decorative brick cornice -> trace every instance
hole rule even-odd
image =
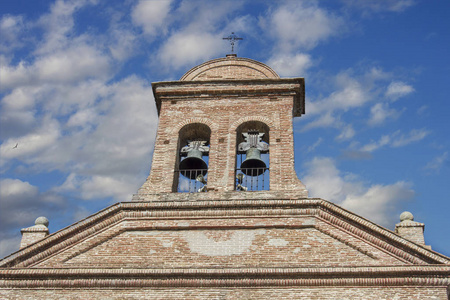
[[[450,259],[443,255],[425,248],[421,244],[420,246],[408,240],[401,237],[393,232],[348,211],[330,202],[323,200],[323,209],[319,211],[321,217],[330,221],[334,224],[359,236],[365,240],[371,242],[380,247],[413,263],[419,263],[424,259],[429,263],[439,263],[450,264]],[[405,246],[414,251],[405,251]]]
[[[276,268],[240,269],[6,269],[0,269],[0,288],[84,288],[105,287],[124,288],[149,287],[230,287],[295,286],[438,286],[444,287],[450,285],[450,266],[413,266],[409,267],[366,267],[344,268],[288,268],[280,269]]]
[[[290,95],[294,97],[293,116],[297,117],[305,113],[305,89],[304,78],[290,78],[286,79],[263,79],[241,80],[221,80],[199,81],[179,81],[157,82],[152,83],[152,87],[157,108],[159,115],[161,106],[162,99],[169,100],[175,99],[178,101],[193,98],[197,99],[202,98],[214,101],[220,95],[228,97],[238,97],[241,99],[247,97],[260,97],[263,95]]]

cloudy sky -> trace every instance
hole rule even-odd
[[[18,250],[21,228],[33,225],[36,218],[44,214],[50,221],[50,231],[54,232],[118,201],[129,201],[148,176],[158,120],[150,82],[179,79],[189,69],[209,59],[223,57],[230,52],[230,46],[222,38],[233,32],[245,39],[236,46],[237,55],[268,63],[281,77],[306,77],[306,115],[294,120],[295,137],[296,171],[312,196],[330,200],[392,230],[403,210],[410,210],[418,221],[426,224],[425,241],[437,251],[450,256],[450,107],[449,103],[450,43],[450,1],[391,0],[291,1],[189,1],[128,1],[95,0],[65,1],[15,0],[1,3],[0,15],[0,258]]]

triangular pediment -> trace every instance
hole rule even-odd
[[[161,269],[184,268],[282,268],[391,266],[437,264],[449,264],[448,258],[400,237],[396,234],[322,199],[308,199],[286,200],[275,199],[255,200],[234,199],[230,200],[198,200],[187,202],[171,202],[155,201],[118,203],[13,254],[0,262],[0,267],[39,268],[156,268]]]

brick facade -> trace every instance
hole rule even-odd
[[[185,74],[181,81],[155,83],[153,88],[160,115],[160,119],[150,176],[131,201],[117,203],[73,225],[38,240],[0,261],[0,299],[271,299],[446,299],[450,282],[450,259],[423,246],[423,224],[404,219],[394,233],[323,199],[308,198],[305,186],[297,179],[294,168],[292,117],[302,115],[304,108],[304,82],[301,78],[281,79],[266,65],[247,59],[229,57],[210,61],[194,68]],[[236,147],[240,139],[237,131],[249,122],[253,126],[264,124],[270,149],[270,190],[248,192],[235,190]],[[173,193],[176,167],[179,161],[180,142],[193,134],[210,140],[207,191],[203,193]]]

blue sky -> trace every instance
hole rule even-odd
[[[0,139],[0,258],[18,250],[21,228],[33,225],[36,218],[44,214],[50,221],[50,231],[55,232],[115,202],[128,201],[145,180],[150,170],[157,118],[150,82],[179,79],[189,69],[209,59],[226,56],[231,46],[221,39],[233,32],[245,39],[236,46],[237,55],[268,63],[281,77],[304,77],[306,84],[306,115],[294,120],[295,166],[299,178],[306,184],[311,196],[327,199],[392,230],[402,210],[412,211],[416,221],[425,223],[425,242],[439,252],[450,256],[450,145],[449,106],[450,40],[450,1],[389,0],[295,1],[58,1],[4,1],[0,7]]]

